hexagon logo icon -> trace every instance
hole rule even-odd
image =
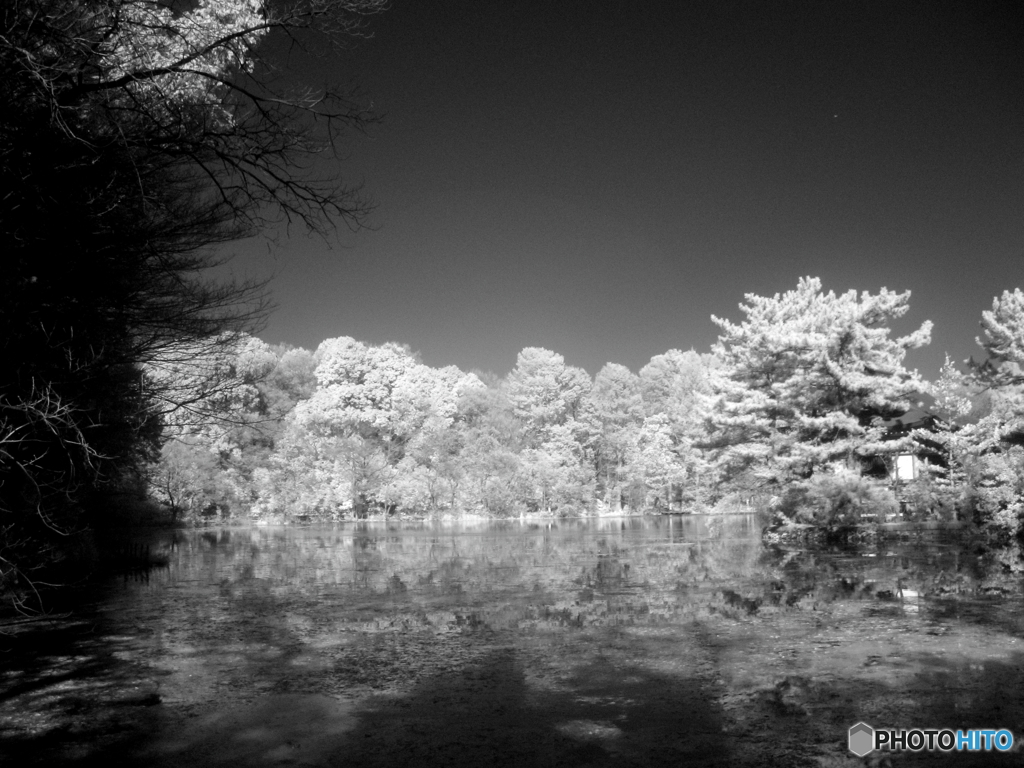
[[[869,725],[863,722],[859,722],[849,729],[848,736],[848,745],[851,752],[859,757],[863,757],[873,751],[874,729]]]

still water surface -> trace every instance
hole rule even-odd
[[[351,524],[319,528],[261,528],[169,533],[149,542],[169,555],[168,567],[110,582],[81,597],[80,618],[11,637],[0,679],[0,758],[30,754],[39,764],[238,765],[862,765],[846,749],[846,730],[858,720],[885,727],[1007,728],[1024,741],[1024,609],[1018,552],[984,550],[931,535],[843,551],[765,546],[749,516],[658,518],[486,524]],[[892,763],[964,765],[973,756],[901,754]],[[1016,764],[1022,751],[974,756],[979,764]]]

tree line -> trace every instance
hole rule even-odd
[[[839,526],[895,508],[898,502],[919,519],[965,517],[1005,532],[1017,532],[1022,511],[1024,416],[1024,293],[1006,291],[982,317],[985,363],[960,371],[948,361],[937,381],[929,383],[903,365],[906,352],[930,342],[930,322],[906,337],[893,337],[889,325],[908,311],[910,292],[825,292],[819,279],[805,278],[793,290],[770,297],[747,294],[741,322],[713,317],[722,334],[708,353],[673,350],[656,356],[637,373],[610,362],[593,377],[549,349],[525,348],[506,378],[426,366],[407,347],[394,343],[371,345],[346,337],[325,340],[315,351],[267,344],[248,336],[211,365],[231,383],[205,405],[219,417],[199,424],[167,422],[173,432],[151,474],[155,496],[181,518],[236,517],[270,520],[332,520],[394,514],[486,515],[627,513],[649,511],[701,511],[754,502],[773,509],[784,523]],[[895,489],[892,480],[897,455],[919,456],[920,477]],[[905,428],[898,418],[925,400],[933,417],[926,427]]]

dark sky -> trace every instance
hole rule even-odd
[[[367,92],[385,120],[349,142],[341,170],[378,206],[369,220],[376,230],[343,235],[341,249],[295,231],[276,245],[236,243],[236,270],[277,273],[272,286],[279,306],[262,337],[314,348],[322,339],[346,334],[368,342],[407,342],[429,364],[508,373],[523,346],[547,346],[593,374],[608,360],[637,369],[671,347],[705,351],[717,336],[711,313],[737,320],[744,293],[772,294],[794,288],[800,276],[820,276],[828,290],[912,289],[911,314],[897,329],[906,333],[926,318],[936,323],[932,346],[907,362],[933,377],[947,351],[958,360],[977,353],[978,320],[996,293],[1024,285],[1024,24],[1013,3],[959,2],[517,2],[513,0],[394,0],[391,10],[371,20],[373,36],[336,60],[321,59],[316,79],[351,79]]]

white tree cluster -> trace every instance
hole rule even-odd
[[[835,512],[824,516],[833,522],[855,519],[861,507],[886,501],[884,486],[894,453],[926,450],[938,461],[920,482],[977,490],[989,517],[1006,521],[1019,511],[1016,499],[1024,489],[1022,449],[1011,445],[1024,417],[1019,378],[1024,310],[1020,292],[1004,294],[983,317],[989,384],[947,362],[938,381],[930,385],[904,366],[906,352],[929,342],[929,322],[907,336],[894,337],[889,326],[908,311],[909,293],[825,293],[817,279],[807,278],[786,294],[745,297],[742,322],[714,318],[723,332],[711,355],[673,350],[654,357],[638,374],[610,362],[592,378],[550,349],[524,348],[508,378],[485,380],[452,367],[433,369],[400,344],[369,345],[348,337],[325,340],[316,351],[272,350],[254,341],[237,346],[238,361],[215,364],[244,384],[233,399],[216,394],[226,413],[276,414],[275,431],[258,452],[238,431],[206,446],[234,479],[231,491],[259,517],[331,519],[394,510],[451,514],[569,513],[696,509],[734,492],[778,495],[802,488]],[[891,425],[925,389],[932,393],[939,418],[930,430],[898,431]],[[980,418],[972,418],[979,391],[988,386],[991,406]],[[246,375],[271,369],[266,382],[257,385]],[[210,469],[207,459],[193,462],[191,477]],[[923,484],[915,493],[928,505],[930,497]]]

